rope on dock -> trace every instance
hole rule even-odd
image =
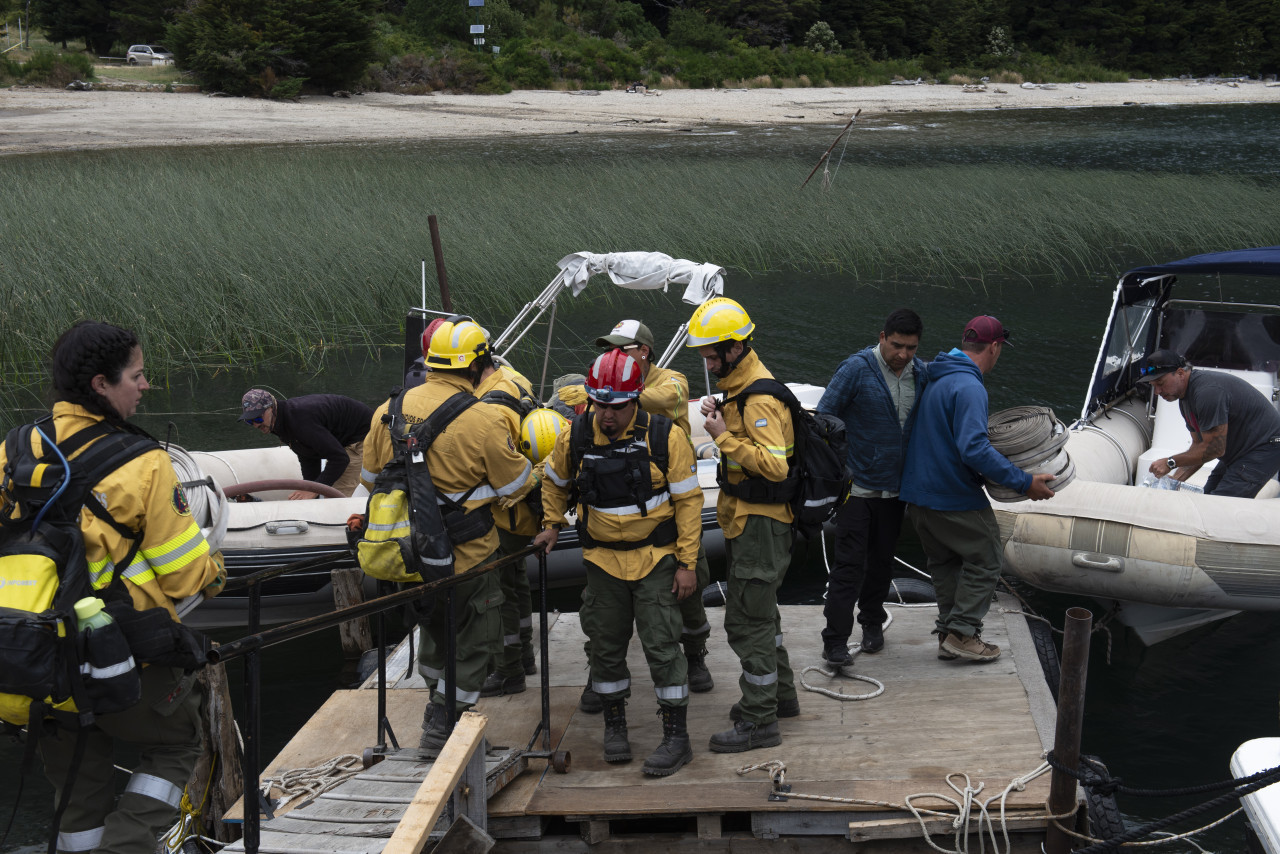
[[[272,787],[281,790],[282,795],[277,804],[281,807],[301,796],[307,796],[311,799],[335,787],[364,770],[362,757],[352,754],[343,754],[316,766],[289,770],[270,777],[262,777],[261,784],[264,796],[269,798]]]
[[[1165,831],[1152,831],[1152,835],[1161,835],[1160,839],[1148,840],[1139,842],[1133,841],[1120,843],[1118,847],[1126,848],[1149,847],[1162,845],[1178,842],[1187,842],[1202,852],[1206,850],[1190,838],[1219,826],[1243,811],[1243,806],[1237,808],[1215,821],[1195,829],[1178,834]],[[1055,826],[1069,836],[1100,846],[1111,846],[1115,840],[1104,840],[1074,831],[1062,825],[1058,819],[1052,819]]]
[[[740,776],[759,770],[768,771],[773,785],[773,793],[781,799],[793,799],[885,808],[910,813],[919,822],[923,839],[932,848],[942,854],[967,854],[970,829],[975,823],[981,847],[985,851],[985,838],[989,836],[995,852],[1001,851],[996,832],[996,820],[991,817],[990,806],[999,800],[999,825],[1005,853],[1011,850],[1006,819],[1006,804],[1009,794],[1014,791],[1024,791],[1028,783],[1051,770],[1050,765],[1045,761],[1028,773],[1014,779],[999,793],[981,802],[977,797],[985,788],[985,782],[974,786],[969,776],[961,771],[947,774],[945,781],[958,797],[953,797],[940,793],[918,793],[905,796],[904,804],[882,801],[790,792],[785,782],[786,766],[782,760],[772,760],[736,769]],[[934,843],[925,821],[926,817],[950,818],[956,837],[956,848],[947,850]],[[913,800],[931,798],[946,802],[956,809],[954,813],[915,806]],[[1059,815],[1047,814],[1026,816],[1055,822],[1075,815],[1075,808],[1070,812]],[[964,777],[965,783],[963,789],[952,780],[956,777]]]

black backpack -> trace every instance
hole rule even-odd
[[[405,434],[402,394],[394,393],[385,420],[396,453],[375,478],[367,504],[365,527],[356,544],[356,558],[367,575],[382,580],[407,583],[438,580],[454,574],[453,546],[486,535],[493,525],[492,511],[487,505],[468,513],[464,505],[475,487],[455,502],[437,492],[426,463],[426,455],[433,442],[459,415],[480,401],[471,394],[460,391],[446,400],[428,418]]]
[[[519,392],[519,398],[501,389],[492,389],[480,397],[480,402],[505,406],[515,412],[521,421],[540,405],[530,390],[525,388],[513,380],[513,384]]]
[[[832,517],[848,497],[852,481],[847,465],[847,451],[844,422],[831,415],[805,410],[788,386],[774,379],[760,379],[750,384],[734,398],[744,419],[746,399],[751,394],[767,394],[780,400],[791,412],[794,438],[794,449],[786,479],[780,483],[750,476],[735,485],[728,482],[727,459],[723,458],[717,472],[717,480],[721,489],[731,496],[753,503],[789,503],[793,511],[795,529],[808,539],[816,536],[825,522]]]

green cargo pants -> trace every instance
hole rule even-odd
[[[77,734],[63,729],[38,741],[45,772],[55,789],[55,805],[61,797],[64,786],[72,786],[72,796],[60,824],[57,849],[61,852],[97,852],[101,854],[134,854],[155,851],[157,836],[174,822],[184,789],[202,751],[202,696],[193,675],[184,679],[181,670],[150,666],[142,670],[142,695],[138,704],[124,711],[97,717],[97,728],[86,732],[86,750],[73,780],[68,780]],[[117,803],[116,743],[128,743],[136,748],[139,759]]]
[[[465,579],[452,588],[455,602],[456,694],[455,714],[465,711],[477,702],[492,660],[501,650],[501,633],[500,610],[503,599],[497,574],[500,570]],[[448,627],[447,592],[435,594],[430,608],[419,623],[420,635],[418,658],[418,669],[431,688],[431,702],[445,706]],[[495,556],[489,555],[480,565],[490,563]]]
[[[696,585],[693,593],[678,603],[683,625],[682,640],[693,641],[706,639],[710,633],[710,628],[702,598],[702,592],[710,582],[710,569],[705,550],[700,541],[697,559],[695,566]]]
[[[591,681],[593,690],[605,701],[630,697],[630,674],[626,660],[633,625],[639,635],[659,704],[663,706],[687,706],[689,697],[686,660],[680,647],[681,618],[673,588],[676,563],[674,556],[665,556],[645,578],[634,581],[619,580],[591,562],[586,563],[587,584],[582,594],[582,626],[591,642]]]
[[[767,517],[748,515],[742,534],[726,541],[729,565],[724,623],[729,645],[741,661],[742,672],[739,683],[742,693],[741,708],[743,719],[756,724],[775,722],[778,701],[797,699],[794,678],[783,639],[777,593],[789,567],[792,533],[789,525]]]
[[[502,637],[502,650],[495,663],[490,669],[505,678],[524,674],[523,659],[534,660],[535,654],[532,639],[532,612],[531,589],[528,577],[527,559],[518,565],[506,567],[498,570],[503,599],[500,614]],[[516,553],[531,543],[533,536],[510,533],[499,527],[499,557]]]
[[[908,511],[927,558],[927,568],[934,585],[939,611],[935,630],[944,638],[949,631],[966,638],[980,632],[1000,576],[1002,557],[998,524],[991,508],[967,511],[941,511],[910,505]]]

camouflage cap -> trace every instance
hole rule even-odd
[[[273,395],[262,389],[255,389],[248,390],[242,397],[242,412],[238,420],[248,422],[261,416],[263,412],[275,406],[277,402]]]

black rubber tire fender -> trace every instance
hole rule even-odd
[[[921,603],[936,602],[936,593],[932,584],[924,579],[908,577],[901,577],[892,579],[886,602]]]
[[[1090,836],[1105,840],[1117,838],[1128,829],[1115,797],[1114,793],[1102,794],[1091,788],[1085,787]],[[1097,756],[1085,756],[1080,758],[1091,760],[1106,767]]]
[[[1026,619],[1038,659],[1047,684],[1056,703],[1059,697],[1059,687],[1061,679],[1061,669],[1059,655],[1054,640],[1052,627],[1048,623],[1028,616]]]

